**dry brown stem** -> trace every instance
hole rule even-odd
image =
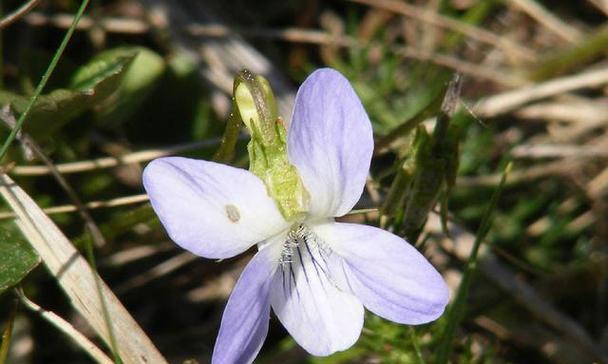
[[[86,203],[85,206],[89,209],[94,209],[114,207],[135,204],[149,201],[147,194],[140,194],[138,195],[127,196],[101,201],[91,201]],[[78,211],[78,207],[74,205],[60,205],[42,209],[43,212],[48,215],[72,212]],[[4,211],[0,213],[0,220],[14,218],[17,216],[14,212]]]
[[[595,70],[587,71],[574,75],[557,78],[549,81],[524,87],[489,97],[479,102],[473,109],[476,114],[481,117],[488,118],[509,112],[527,103],[554,96],[579,89],[600,87],[608,83],[608,67]]]
[[[27,298],[23,293],[18,290],[18,294],[21,301],[25,307],[41,316],[45,320],[54,326],[68,337],[79,346],[93,359],[100,364],[113,364],[114,362],[102,351],[85,336],[77,330],[68,322],[58,315],[51,311],[47,311]]]
[[[536,57],[533,51],[527,48],[513,42],[504,37],[480,28],[464,23],[460,21],[440,14],[434,11],[416,6],[397,0],[349,0],[349,1],[383,9],[398,13],[408,17],[415,21],[420,21],[429,23],[439,27],[461,33],[472,39],[500,48],[513,58],[531,61],[535,59]]]
[[[538,2],[530,0],[509,0],[509,2],[526,13],[540,24],[564,40],[570,43],[575,43],[581,40],[584,36],[581,31],[562,20],[541,6]]]
[[[70,299],[72,305],[80,313],[103,340],[111,347],[111,332],[120,339],[117,350],[125,364],[157,363],[162,364],[167,362],[112,292],[58,228],[25,192],[8,175],[0,175],[0,193],[18,216],[16,223],[28,241],[38,253],[47,268]],[[104,305],[111,320],[107,320]]]
[[[0,20],[0,30],[10,25],[26,15],[30,11],[37,6],[40,0],[29,0],[29,1],[17,9]]]

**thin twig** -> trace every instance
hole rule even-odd
[[[481,117],[493,117],[513,110],[526,103],[557,95],[578,89],[599,87],[608,83],[608,68],[601,68],[601,69],[584,72],[571,76],[562,77],[541,83],[506,92],[486,98],[477,104],[473,109],[476,114]]]
[[[24,16],[30,11],[37,6],[40,0],[30,0],[24,4],[13,12],[9,14],[0,20],[0,29],[7,27],[18,20]]]
[[[608,190],[608,168],[606,168],[593,178],[587,185],[587,191],[588,195],[591,200],[596,200],[601,198]]]
[[[118,157],[104,157],[96,159],[65,163],[61,164],[56,164],[57,171],[64,174],[76,173],[108,168],[135,163],[147,161],[161,157],[173,155],[182,152],[203,148],[217,146],[220,141],[219,137],[200,141],[175,145],[163,148],[150,149],[131,153]],[[9,171],[10,175],[33,176],[47,175],[52,172],[47,165],[35,165],[33,166],[16,166]]]
[[[187,292],[185,296],[190,301],[194,303],[199,303],[207,301],[224,300],[228,299],[238,279],[251,257],[246,255],[236,260],[228,269],[222,271],[222,273],[206,279],[204,284],[199,286],[194,287]]]
[[[596,216],[594,212],[590,210],[582,213],[571,221],[566,225],[565,230],[574,233],[578,233],[593,225],[597,220]]]
[[[336,37],[326,32],[313,29],[292,28],[280,29],[257,27],[230,27],[218,24],[206,24],[192,23],[179,30],[191,36],[214,38],[223,38],[238,35],[255,38],[274,39],[291,42],[321,44],[334,44],[342,46],[352,45],[353,40],[346,37]],[[96,26],[110,33],[129,34],[144,34],[150,32],[150,26],[142,20],[130,18],[108,17],[97,20],[86,16],[81,19],[76,30],[86,31]],[[57,14],[51,15],[35,12],[23,18],[27,23],[33,26],[52,26],[60,28],[67,28],[73,19],[72,14]]]
[[[130,290],[144,286],[154,280],[169,274],[194,261],[199,258],[199,257],[188,252],[181,252],[171,258],[164,260],[159,264],[136,276],[115,288],[116,294],[123,294]]]
[[[182,31],[192,36],[214,38],[224,38],[236,35],[251,38],[271,39],[288,42],[338,46],[343,47],[357,47],[372,46],[373,43],[367,44],[348,36],[337,36],[324,31],[314,29],[292,28],[279,29],[255,27],[231,27],[215,24],[190,24]],[[505,71],[491,68],[465,61],[451,55],[431,52],[408,46],[392,47],[393,52],[402,57],[429,62],[452,69],[460,73],[477,78],[489,80],[498,84],[510,87],[520,86],[525,82],[522,78],[516,75],[505,76]],[[118,18],[105,18],[99,20],[99,24],[105,31],[128,34],[135,34],[146,33],[150,30],[146,23],[138,19]],[[72,16],[67,14],[60,14],[49,16],[39,13],[31,13],[24,19],[34,26],[52,25],[62,28],[69,25]],[[92,18],[83,17],[79,25],[78,30],[87,30],[93,27],[95,23]]]
[[[127,196],[101,201],[90,201],[85,204],[86,208],[91,209],[95,209],[115,207],[140,203],[148,201],[149,199],[147,194],[140,194],[138,195]],[[43,209],[42,210],[48,215],[65,213],[78,211],[77,206],[69,204],[67,205],[63,205],[55,206]],[[0,220],[16,218],[15,212],[6,211],[2,211],[0,214]]]
[[[588,182],[583,190],[585,191],[589,201],[595,201],[601,199],[602,195],[608,192],[608,168],[606,168]],[[550,227],[552,223],[551,217],[543,216],[529,225],[525,232],[532,236],[539,236],[545,233]],[[586,211],[576,218],[565,227],[568,229],[574,228],[578,229],[585,228],[596,221],[594,214],[590,214]],[[576,197],[570,197],[562,202],[557,208],[557,212],[563,215],[570,214],[580,207],[581,203]],[[571,232],[574,230],[566,230]]]
[[[576,157],[595,158],[599,157],[606,158],[608,157],[608,149],[604,146],[592,146],[586,145],[582,146],[576,145],[552,144],[534,145],[524,144],[516,147],[511,151],[511,155],[516,158],[530,158],[534,159],[539,158],[555,158]]]
[[[505,75],[508,71],[488,67],[478,64],[471,63],[450,55],[426,51],[408,46],[399,46],[391,49],[394,53],[403,57],[429,62],[448,68],[452,69],[462,74],[472,76],[479,79],[483,79],[491,81],[497,84],[509,87],[515,87],[525,84],[525,80],[519,76],[514,74]]]
[[[145,22],[139,19],[115,17],[106,17],[98,20],[87,16],[83,16],[75,29],[82,31],[86,31],[98,27],[107,32],[111,33],[140,35],[145,34],[150,31],[149,25]],[[73,15],[64,13],[49,15],[38,12],[34,12],[25,16],[24,21],[31,26],[53,26],[61,29],[69,27],[73,20]]]
[[[387,10],[407,16],[413,20],[425,22],[447,29],[464,34],[470,38],[500,48],[507,53],[528,61],[533,61],[536,57],[533,51],[509,40],[504,37],[457,20],[420,7],[414,6],[398,0],[347,0],[349,1]]]
[[[549,176],[565,174],[572,171],[572,168],[579,165],[580,160],[573,158],[565,161],[561,160],[550,162],[520,170],[513,170],[510,174],[506,185],[513,185]],[[488,174],[490,175],[470,176],[461,176],[457,178],[456,184],[461,187],[476,187],[485,186],[487,187],[496,185],[500,181],[501,175],[499,174]]]
[[[289,42],[319,44],[328,44],[347,47],[356,45],[356,40],[350,37],[333,35],[327,32],[313,29],[293,28],[278,29],[254,27],[255,28],[239,27],[229,27],[221,25],[213,25],[191,24],[186,29],[187,33],[194,36],[216,38],[222,38],[238,34],[250,38],[255,38],[274,39]]]
[[[172,250],[175,250],[175,243],[166,242],[160,243],[156,242],[153,244],[146,244],[124,249],[102,259],[99,266],[110,267],[123,267],[128,264],[151,257],[152,256]]]
[[[608,1],[606,0],[586,0],[590,3],[605,14],[607,17],[608,15]]]
[[[603,101],[593,101],[589,100],[572,102],[565,100],[556,99],[548,102],[537,103],[518,109],[515,113],[516,117],[531,120],[538,120],[551,122],[554,121],[581,124],[581,123],[597,125],[599,123],[608,123],[608,105]]]
[[[538,22],[540,24],[561,38],[571,43],[575,43],[582,39],[584,34],[569,24],[563,21],[541,6],[538,2],[529,0],[508,0],[514,5],[523,11]]]
[[[16,289],[15,291],[20,300],[26,308],[38,314],[45,320],[54,326],[71,339],[75,343],[79,346],[93,359],[100,364],[113,364],[114,362],[101,350],[85,336],[77,330],[68,322],[54,312],[45,310],[25,296],[25,295],[21,289]]]

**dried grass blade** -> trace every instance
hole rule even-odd
[[[114,335],[119,339],[118,353],[125,364],[146,363],[167,363],[158,350],[112,292],[58,228],[27,194],[8,175],[1,175],[0,180],[0,193],[18,216],[16,223],[27,239],[37,251],[51,274],[55,277],[75,308],[107,344],[110,345],[110,332],[107,325],[111,325]],[[104,300],[111,320],[108,324],[104,317]]]

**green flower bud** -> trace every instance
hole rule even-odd
[[[268,81],[263,77],[244,70],[235,78],[234,93],[234,101],[235,109],[251,135],[251,139],[248,145],[250,164],[250,171],[259,177],[265,184],[269,194],[275,201],[279,209],[286,220],[293,220],[307,211],[309,196],[299,176],[297,169],[290,164],[287,156],[286,137],[287,132],[284,121],[278,115],[278,109],[275,97]]]
[[[249,70],[243,70],[237,77],[235,81],[234,96],[236,104],[242,120],[252,136],[264,145],[271,145],[277,136],[276,123],[278,119],[277,104],[269,83],[264,77],[257,75],[253,75]]]

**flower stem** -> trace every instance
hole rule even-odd
[[[213,157],[214,161],[225,163],[230,163],[234,158],[235,147],[238,140],[241,121],[236,105],[233,102],[233,109],[227,121],[225,130],[219,147]]]

